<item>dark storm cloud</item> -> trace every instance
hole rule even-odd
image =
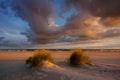
[[[14,16],[22,18],[25,21],[29,23],[30,29],[27,30],[19,33],[22,35],[24,35],[29,39],[27,40],[33,43],[48,43],[56,41],[60,42],[65,41],[70,41],[70,42],[78,40],[84,40],[95,39],[101,37],[107,37],[111,35],[114,36],[119,35],[119,29],[112,29],[112,27],[110,31],[107,27],[110,26],[120,26],[120,0],[61,0],[63,4],[59,4],[61,5],[60,11],[64,14],[65,12],[69,12],[73,7],[76,10],[67,20],[65,25],[60,28],[59,25],[55,24],[54,19],[56,15],[56,12],[54,8],[55,7],[53,3],[54,0],[1,0],[0,3],[0,8],[3,9],[9,9],[9,8],[15,11],[15,15]],[[11,12],[2,11],[6,13],[8,13],[7,14]],[[62,16],[58,14],[57,14],[60,18]],[[61,11],[66,11],[64,12]]]
[[[111,0],[92,0],[91,5],[91,9],[90,9],[92,14],[97,16],[108,17],[113,17],[120,16],[120,7],[119,9],[120,5],[120,0],[113,0],[115,1]]]
[[[67,6],[71,7],[69,6],[74,7],[75,7],[80,14],[87,14],[85,13],[92,15],[92,16],[101,17],[101,23],[102,21],[105,25],[110,26],[116,26],[117,24],[117,27],[119,22],[120,24],[120,4],[120,0],[66,0],[66,5],[64,6],[69,7]],[[108,24],[110,23],[112,22],[112,24]],[[120,25],[119,23],[119,27]]]
[[[95,38],[100,36],[98,35],[105,34],[107,33],[110,37],[110,35],[114,36],[111,34],[112,32],[113,31],[115,32],[115,31],[116,30],[111,30],[111,33],[110,32],[108,28],[110,28],[110,26],[115,27],[113,26],[118,26],[120,29],[120,0],[113,0],[115,1],[111,0],[65,0],[65,2],[64,7],[66,11],[69,11],[71,8],[75,8],[76,9],[76,13],[70,17],[67,21],[67,25],[66,23],[64,27],[64,32],[69,35],[71,36],[86,37]],[[116,31],[117,32],[115,33],[112,34],[118,35],[120,34]],[[101,35],[100,37],[102,37]],[[107,38],[107,35],[106,36]]]
[[[90,10],[92,11],[90,11],[92,15],[98,16],[102,17],[101,20],[103,23],[104,24],[107,26],[120,26],[120,0],[113,0],[115,1],[111,0],[93,0],[92,2],[91,9]]]
[[[35,42],[46,43],[50,42],[52,40],[56,39],[59,34],[58,33],[57,31],[56,33],[56,29],[57,27],[53,25],[51,25],[52,19],[50,19],[54,17],[54,15],[53,8],[51,0],[16,0],[14,1],[13,2],[14,6],[14,10],[16,11],[18,15],[28,22],[32,31],[33,31],[34,37],[35,38],[33,38]]]
[[[120,1],[118,0],[79,0],[62,0],[65,1],[64,6],[64,10],[68,11],[72,8],[74,7],[76,9],[76,13],[71,16],[71,17],[67,19],[67,22],[62,29],[60,29],[57,27],[53,25],[51,26],[49,26],[51,17],[52,18],[54,18],[55,12],[56,11],[53,11],[52,0],[41,0],[43,1],[37,0],[17,0],[13,1],[14,5],[14,9],[20,17],[21,16],[24,20],[28,21],[28,22],[33,33],[32,36],[35,36],[31,38],[26,34],[27,37],[34,42],[43,43],[47,43],[51,42],[55,40],[59,41],[66,40],[67,39],[63,39],[61,40],[61,37],[65,36],[69,36],[73,38],[70,40],[76,40],[76,36],[77,38],[78,39],[85,38],[85,39],[89,37],[90,38],[94,38],[99,37],[100,34],[105,34],[112,35],[106,28],[106,26],[120,26],[119,21],[120,23],[120,17],[119,19],[120,13]],[[116,33],[115,33],[116,35],[118,34]],[[62,7],[63,9],[63,6]]]
[[[73,6],[78,10],[88,11],[89,12],[93,15],[105,17],[120,16],[120,7],[119,9],[120,5],[120,0],[113,0],[115,1],[111,0],[65,0],[66,4],[64,5],[67,7],[72,7],[70,6],[74,7]]]

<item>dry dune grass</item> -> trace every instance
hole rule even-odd
[[[90,61],[89,57],[86,55],[84,53],[81,49],[74,49],[71,55],[70,54],[69,63],[74,66],[75,66],[87,64],[91,64]]]
[[[31,68],[32,67],[41,67],[44,63],[46,61],[52,62],[53,60],[52,56],[50,55],[52,54],[51,51],[47,50],[37,50],[36,52],[35,50],[35,54],[27,59],[26,62],[26,64],[29,64]]]

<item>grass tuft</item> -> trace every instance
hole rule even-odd
[[[74,49],[71,56],[70,55],[69,61],[71,65],[75,66],[87,64],[90,64],[90,61],[88,56],[84,54],[82,50],[80,49]]]
[[[52,62],[53,60],[52,55],[51,57],[51,52],[47,50],[46,50],[42,49],[44,50],[39,50],[35,51],[35,52],[34,56],[30,57],[26,60],[26,64],[29,64],[31,68],[32,67],[35,67],[42,66],[42,64],[46,61]]]

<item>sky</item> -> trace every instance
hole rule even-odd
[[[120,0],[0,0],[0,49],[37,49],[41,48],[52,49],[66,49],[77,48],[94,49],[98,48],[103,49],[120,49]]]

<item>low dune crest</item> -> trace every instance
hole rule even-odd
[[[59,66],[50,62],[46,61],[45,61],[42,67],[40,67],[41,71],[40,72],[37,73],[41,73],[42,70],[42,72],[46,72],[48,75],[46,76],[49,76],[49,74],[47,73],[52,73],[54,77],[54,75],[58,75],[55,77],[54,78],[53,80],[107,80],[101,77],[95,76],[93,76],[89,74],[89,76],[87,73],[87,75],[84,73],[80,73],[78,68],[78,71],[75,70],[71,68],[67,68]],[[84,67],[87,65],[82,66]],[[113,79],[108,79],[111,80]]]

